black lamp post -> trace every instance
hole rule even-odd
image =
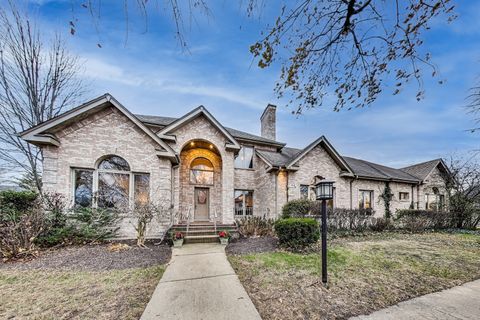
[[[333,181],[322,180],[315,185],[316,189],[316,200],[322,200],[322,205],[321,230],[322,252],[322,282],[327,285],[327,200],[333,199]]]

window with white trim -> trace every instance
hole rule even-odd
[[[236,168],[250,169],[253,168],[253,160],[254,148],[252,147],[246,146],[242,146],[237,156],[235,157],[234,166]]]
[[[253,191],[247,190],[235,190],[234,193],[234,207],[235,215],[238,216],[252,216],[253,214]]]
[[[301,199],[309,199],[309,185],[300,185],[300,195]]]
[[[96,170],[88,169],[73,168],[74,188],[73,193],[75,207],[85,207],[94,206],[104,208],[120,208],[130,206],[132,202],[137,205],[147,204],[149,200],[150,175],[147,173],[138,173],[132,172],[128,162],[124,159],[115,155],[109,155],[102,159],[98,164]]]
[[[373,191],[371,190],[359,190],[359,209],[372,209],[373,207]]]
[[[190,183],[195,184],[214,185],[214,169],[213,165],[211,161],[203,157],[199,157],[194,159],[190,165]]]
[[[74,179],[74,207],[88,207],[92,206],[93,194],[93,176],[94,170],[88,169],[73,169]]]

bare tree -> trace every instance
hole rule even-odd
[[[251,54],[258,59],[258,66],[263,69],[280,63],[281,72],[275,88],[277,95],[288,99],[288,104],[295,106],[293,113],[300,114],[305,109],[323,106],[326,100],[335,111],[345,108],[349,109],[370,105],[391,83],[391,90],[394,95],[400,93],[405,84],[413,78],[417,83],[417,101],[424,97],[423,79],[425,70],[434,75],[438,72],[430,60],[430,53],[422,54],[419,48],[423,45],[422,34],[428,30],[431,20],[440,15],[450,21],[456,18],[451,0],[305,0],[291,2],[285,1],[280,14],[272,25],[267,28],[263,37],[250,47]],[[208,0],[190,0],[182,3],[175,0],[164,2],[164,9],[170,12],[176,27],[175,35],[183,49],[187,47],[184,35],[184,16],[189,17],[190,22],[195,19],[195,13],[211,14]],[[129,23],[128,12],[135,7],[143,15],[146,27],[148,14],[159,7],[158,1],[136,0],[123,0],[127,36]],[[79,6],[90,13],[97,28],[100,17],[100,0],[77,1]],[[246,9],[247,16],[255,16],[268,4],[259,0],[239,0],[239,6]],[[75,21],[71,21],[71,33],[75,34]],[[276,7],[279,2],[273,2]]]
[[[446,176],[450,202],[449,205],[450,212],[454,215],[455,223],[458,228],[476,229],[480,222],[480,163],[478,160],[478,152],[476,152],[468,159],[451,157],[448,165],[451,174]]]
[[[468,97],[468,103],[467,108],[469,113],[473,115],[476,125],[480,125],[480,83],[479,85],[474,87],[470,89],[470,94]],[[470,129],[471,132],[475,132],[480,129],[480,127],[475,127]]]
[[[133,206],[127,210],[129,217],[133,218],[132,222],[136,232],[137,245],[141,247],[145,247],[145,242],[149,228],[154,221],[160,224],[171,219],[172,211],[173,210],[167,202],[163,203],[158,203],[148,202],[143,204],[137,203]],[[165,234],[162,236],[165,237]]]
[[[268,67],[277,60],[282,63],[282,71],[275,90],[281,96],[289,96],[291,104],[295,105],[295,113],[300,113],[305,109],[321,106],[329,92],[333,93],[329,100],[335,111],[345,108],[363,107],[372,103],[387,85],[383,83],[393,79],[393,94],[398,94],[410,79],[415,79],[418,85],[417,100],[423,98],[422,69],[427,66],[434,76],[437,68],[430,62],[430,54],[420,54],[419,48],[423,43],[421,36],[423,32],[429,29],[429,22],[435,17],[442,14],[447,16],[449,20],[454,19],[453,7],[448,0],[408,0],[404,1],[362,0],[302,0],[300,4],[292,8],[284,7],[281,15],[263,38],[251,47],[251,52],[259,58],[258,65],[263,68]]]
[[[40,193],[42,188],[41,179],[41,170],[42,153],[41,149],[25,142],[18,137],[17,133],[50,119],[65,111],[77,102],[84,92],[84,87],[81,81],[77,76],[81,69],[78,58],[70,54],[66,48],[64,41],[56,34],[48,44],[40,34],[39,29],[27,14],[20,12],[15,6],[14,2],[10,1],[4,8],[0,7],[0,156],[0,160],[32,177],[36,188]]]

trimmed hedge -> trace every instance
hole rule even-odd
[[[289,218],[285,219],[280,219],[275,222],[275,231],[279,239],[279,243],[283,246],[293,248],[302,248],[307,246],[318,241],[319,237],[319,226],[318,222],[314,219],[310,218]]]
[[[397,210],[395,217],[395,224],[397,228],[404,229],[414,232],[422,231],[429,229],[443,229],[455,227],[455,217],[448,211],[440,211],[420,210],[406,209],[404,210]]]

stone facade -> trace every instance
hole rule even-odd
[[[273,164],[259,156],[260,151],[280,154],[283,144],[262,139],[275,140],[275,106],[268,105],[261,118],[262,136],[254,139],[247,135],[231,136],[204,111],[178,126],[174,126],[167,139],[159,132],[168,125],[161,123],[157,125],[149,124],[149,129],[157,134],[177,156],[178,161],[158,153],[162,147],[119,108],[112,105],[48,130],[59,141],[58,145],[42,145],[44,157],[43,178],[45,190],[63,194],[71,205],[74,200],[74,188],[73,169],[78,168],[96,171],[99,160],[108,155],[116,155],[125,159],[133,172],[150,174],[150,199],[155,202],[161,202],[185,219],[186,212],[194,205],[194,188],[199,186],[190,182],[190,167],[193,160],[200,157],[210,160],[214,169],[214,184],[201,186],[210,189],[209,210],[210,219],[216,212],[218,222],[229,223],[234,222],[234,190],[247,190],[253,192],[253,215],[271,218],[277,218],[286,202],[301,198],[300,185],[313,185],[316,178],[321,177],[335,182],[334,207],[358,209],[361,190],[369,190],[373,193],[372,206],[377,216],[384,216],[385,206],[380,196],[384,192],[387,181],[381,179],[361,178],[354,174],[346,172],[345,164],[340,162],[341,156],[334,157],[328,143],[322,142],[306,151],[293,166]],[[440,170],[436,167],[424,180],[405,182],[389,181],[392,192],[391,211],[413,207],[425,208],[426,194],[447,195],[445,183]],[[253,168],[235,168],[235,158],[239,152],[238,148],[232,147],[233,142],[254,148]],[[135,237],[132,217],[125,217],[121,225],[121,237]],[[163,232],[168,223],[152,225],[149,236],[157,236]],[[404,198],[400,199],[401,192]]]
[[[314,183],[315,176],[320,176],[328,180],[334,181],[335,191],[335,206],[342,208],[349,208],[350,197],[349,196],[349,182],[347,179],[340,177],[341,169],[339,166],[325,150],[322,145],[318,145],[298,161],[297,165],[299,169],[296,171],[289,172],[288,179],[288,200],[291,200],[300,198],[300,185],[310,185]]]
[[[445,184],[445,180],[443,175],[437,167],[428,175],[423,184],[418,188],[418,205],[419,209],[427,209],[427,197],[428,195],[429,202],[433,203],[436,197],[441,195],[444,196],[444,206],[448,208],[448,191]]]

